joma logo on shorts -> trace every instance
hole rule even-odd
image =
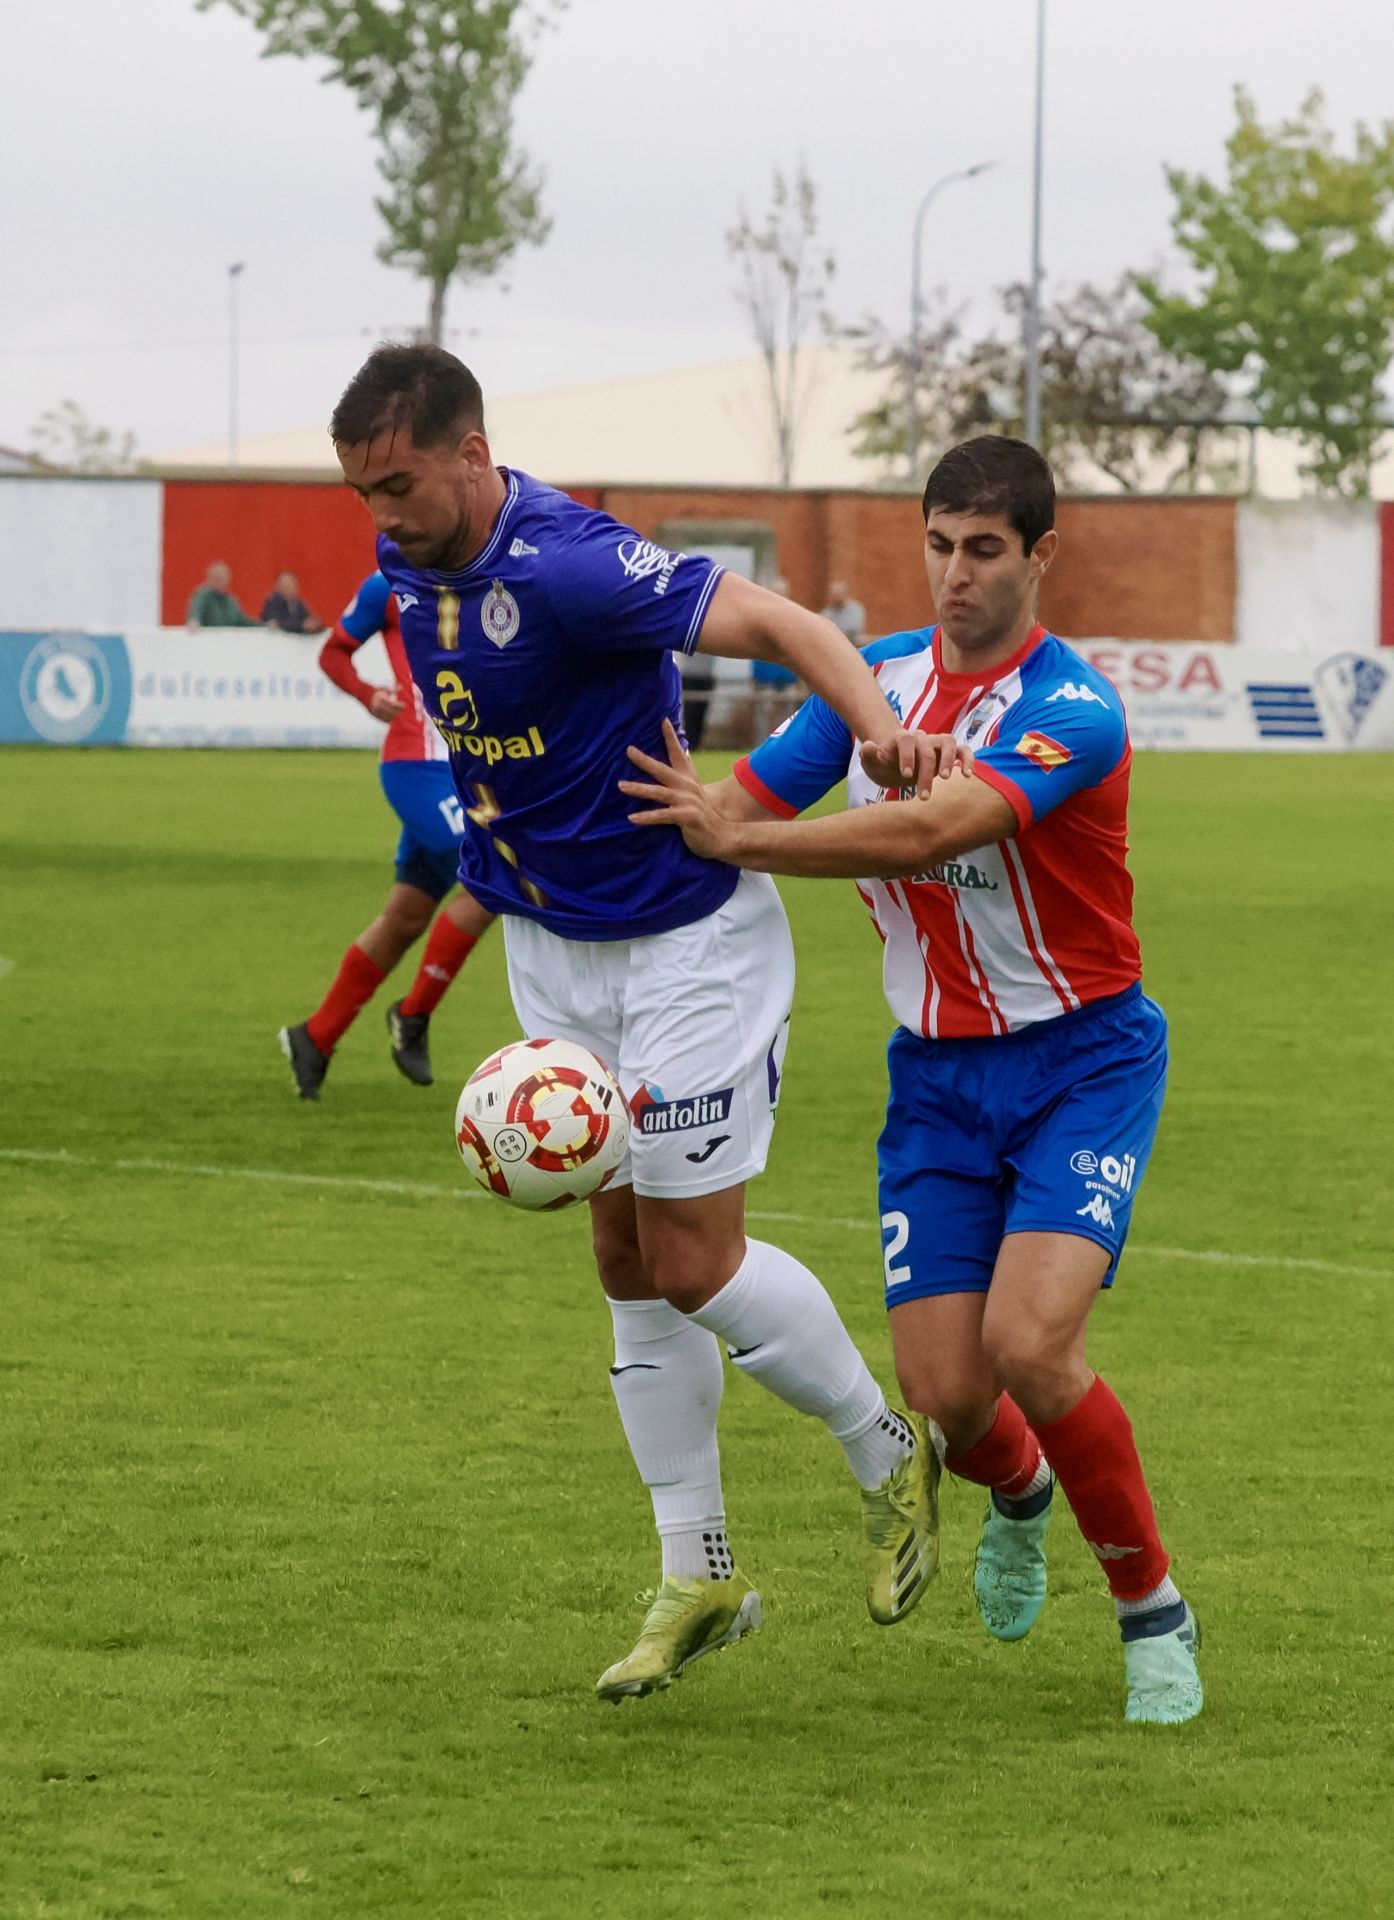
[[[641,1133],[647,1136],[714,1125],[729,1118],[733,1096],[733,1088],[678,1100],[656,1101],[645,1087],[631,1100],[631,1108]]]

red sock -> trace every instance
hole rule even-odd
[[[387,975],[356,943],[347,950],[333,984],[320,1007],[306,1023],[309,1037],[322,1054],[329,1054]]]
[[[1041,1445],[1017,1404],[1005,1393],[1000,1397],[993,1426],[974,1446],[958,1454],[948,1456],[945,1463],[949,1471],[959,1477],[996,1490],[1007,1498],[1018,1498],[1035,1476],[1042,1459]]]
[[[433,923],[417,975],[400,1008],[402,1015],[431,1014],[478,941],[478,936],[463,931],[443,912]]]
[[[1085,1540],[1100,1561],[1113,1596],[1120,1600],[1139,1600],[1156,1589],[1168,1573],[1169,1559],[1158,1534],[1153,1507],[1126,1411],[1098,1375],[1084,1397],[1067,1415],[1039,1429],[1040,1444],[1077,1519]]]

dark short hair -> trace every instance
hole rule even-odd
[[[952,513],[974,513],[1004,516],[1021,538],[1024,552],[1029,554],[1041,535],[1053,527],[1055,515],[1055,484],[1049,462],[1028,442],[1003,435],[982,435],[955,446],[938,461],[927,480],[922,502],[925,521],[935,508]]]
[[[345,389],[334,410],[328,431],[336,444],[360,446],[386,431],[409,430],[413,442],[420,447],[437,446],[469,430],[484,431],[483,395],[477,379],[463,363],[446,350],[433,344],[382,344],[373,351]]]

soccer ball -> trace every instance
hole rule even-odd
[[[512,1044],[491,1055],[468,1079],[456,1107],[456,1142],[466,1168],[482,1188],[526,1210],[552,1210],[590,1197],[608,1185],[627,1150],[631,1121],[624,1095],[611,1071],[585,1048],[571,1041],[540,1039]]]

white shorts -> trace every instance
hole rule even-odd
[[[615,1072],[635,1115],[629,1151],[611,1185],[631,1184],[639,1195],[663,1198],[698,1196],[740,1184],[763,1170],[769,1150],[783,1069],[794,980],[793,946],[778,890],[768,875],[744,872],[728,902],[714,914],[676,930],[626,941],[584,942],[563,938],[520,916],[503,917],[509,985],[525,1038],[561,1037],[585,1045]]]

